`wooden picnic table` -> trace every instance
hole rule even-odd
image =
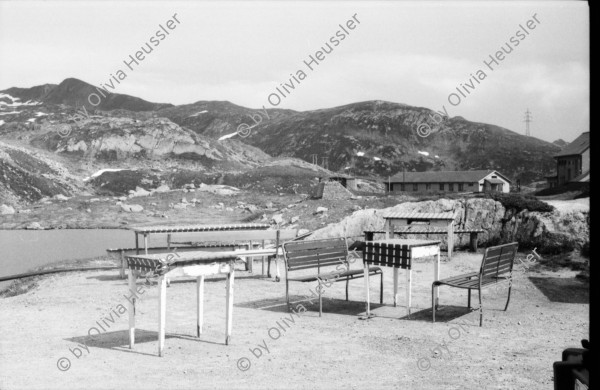
[[[236,231],[251,230],[266,230],[271,226],[267,224],[226,224],[224,225],[169,225],[157,226],[135,227],[128,228],[133,231],[135,235],[136,254],[139,255],[139,235],[143,235],[145,254],[148,254],[148,238],[150,234],[167,234],[167,249],[170,250],[171,238],[172,234],[183,233],[214,232]],[[214,237],[217,241],[221,235],[215,233]]]
[[[246,258],[274,255],[277,249],[270,249],[242,250],[215,252],[197,251],[178,254],[168,253],[145,255],[131,255],[125,257],[129,271],[129,288],[131,292],[136,291],[136,284],[137,274],[151,272],[159,274],[159,294],[158,355],[163,357],[165,335],[166,305],[166,282],[167,278],[186,276],[196,277],[197,307],[197,329],[196,336],[200,337],[202,332],[204,291],[204,279],[206,275],[226,274],[226,335],[225,344],[228,345],[231,337],[232,325],[234,272],[235,260],[241,257]],[[135,343],[135,298],[129,300],[129,345],[132,350]]]
[[[431,213],[411,212],[394,212],[384,214],[386,239],[390,239],[394,233],[415,234],[424,234],[447,233],[448,241],[448,258],[451,258],[454,245],[454,221],[455,217],[454,212]]]
[[[366,241],[363,253],[363,258],[366,300],[366,313],[368,318],[370,314],[369,270],[369,265],[394,267],[394,306],[397,306],[398,294],[398,276],[399,268],[407,269],[406,282],[407,314],[409,317],[411,313],[411,287],[412,263],[414,259],[423,257],[436,256],[434,263],[434,281],[439,281],[440,245],[440,241],[409,239],[384,239],[386,240]],[[439,300],[439,290],[436,297],[436,305]]]

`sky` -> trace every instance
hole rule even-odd
[[[461,116],[470,121],[493,124],[524,134],[526,108],[532,113],[531,135],[550,142],[560,138],[569,142],[589,129],[589,9],[586,2],[572,1],[479,1],[475,2],[397,1],[277,1],[260,2],[158,1],[0,1],[0,89],[58,83],[67,78],[74,77],[95,85],[110,83],[120,70],[122,79],[115,86],[114,92],[132,95],[154,102],[184,104],[205,100],[224,100],[250,108],[286,108],[300,111],[327,108],[368,100],[383,100],[447,112],[450,117]],[[130,68],[123,62],[147,44],[153,49]],[[490,68],[485,63],[503,46],[510,52]],[[306,65],[322,46],[330,52],[311,64],[312,70]],[[334,46],[332,42],[342,25],[348,34]],[[160,24],[170,33],[161,40],[157,33]],[[516,34],[521,25],[529,32],[521,40]],[[508,50],[511,37],[519,42]],[[465,83],[474,86],[465,93]],[[304,72],[304,79],[298,79],[299,71]],[[459,95],[455,88],[460,88],[465,96]]]

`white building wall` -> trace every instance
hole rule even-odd
[[[494,171],[489,174],[479,181],[479,192],[483,192],[483,186],[486,179],[497,179],[501,180],[504,184],[503,185],[502,192],[505,193],[509,193],[510,191],[510,183],[497,173],[497,172]],[[492,177],[495,176],[497,177]]]

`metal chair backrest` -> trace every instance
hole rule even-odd
[[[283,253],[287,271],[301,270],[303,269],[316,268],[320,270],[321,267],[330,266],[342,263],[347,266],[348,264],[348,246],[345,238],[328,239],[305,241],[290,241],[283,244]]]
[[[506,244],[487,248],[483,258],[480,270],[480,279],[489,278],[496,278],[501,277],[506,274],[510,274],[513,268],[514,260],[516,256],[518,247],[518,242]]]

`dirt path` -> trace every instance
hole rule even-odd
[[[291,282],[291,295],[308,310],[295,316],[284,309],[285,284],[239,272],[236,282],[232,345],[224,346],[225,283],[222,277],[206,282],[205,333],[200,341],[192,336],[195,329],[195,284],[185,281],[173,283],[167,291],[167,334],[165,357],[157,358],[157,288],[145,286],[137,317],[137,343],[134,351],[128,348],[128,320],[120,305],[127,309],[127,284],[112,272],[91,272],[49,276],[42,280],[38,289],[16,297],[0,299],[0,389],[125,389],[272,388],[327,389],[335,388],[462,389],[547,389],[552,387],[552,363],[559,359],[563,348],[580,346],[580,339],[588,337],[588,287],[574,278],[574,271],[517,272],[508,312],[503,311],[506,290],[485,292],[484,297],[484,327],[478,327],[478,314],[466,311],[466,292],[442,287],[440,304],[447,305],[438,314],[436,323],[431,322],[432,261],[415,263],[413,274],[413,317],[405,318],[403,279],[401,274],[400,305],[392,307],[391,269],[385,269],[384,307],[373,303],[375,318],[364,320],[364,286],[362,280],[350,282],[350,302],[344,301],[344,283],[337,283],[326,289],[323,318],[318,316],[318,300],[302,301],[317,284]],[[441,275],[445,277],[476,269],[482,254],[459,253],[453,260],[442,264]],[[57,361],[63,357],[70,359],[70,368],[64,372],[57,369]],[[375,277],[371,281],[372,300],[377,300],[379,281]],[[99,326],[96,321],[106,328],[97,332],[89,329]]]

